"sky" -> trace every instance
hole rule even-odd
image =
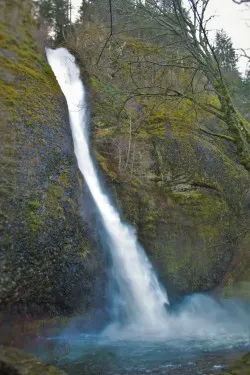
[[[238,5],[233,2],[233,0],[210,0],[210,4],[207,12],[208,17],[215,16],[209,23],[209,29],[217,30],[224,29],[228,35],[232,40],[235,49],[244,48],[250,55],[250,5],[242,4],[243,5]],[[244,74],[246,70],[247,66],[247,58],[240,58],[238,66],[242,74]],[[73,14],[76,15],[79,7],[81,3],[81,0],[71,0],[74,8]],[[214,33],[211,32],[211,38]],[[242,52],[236,51],[240,54]]]

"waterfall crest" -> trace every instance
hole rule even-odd
[[[108,239],[108,245],[112,260],[112,273],[119,290],[119,298],[115,296],[114,304],[121,314],[125,318],[124,322],[126,326],[135,326],[147,331],[161,330],[166,323],[166,310],[164,305],[168,303],[168,298],[166,293],[159,283],[153,268],[144,251],[138,242],[136,236],[135,231],[122,222],[118,212],[109,199],[101,187],[90,152],[87,134],[88,119],[86,105],[85,90],[80,78],[80,71],[75,62],[75,58],[65,48],[61,48],[54,50],[48,49],[46,50],[48,61],[66,98],[67,102],[74,145],[74,149],[79,168],[88,186],[103,223]]]

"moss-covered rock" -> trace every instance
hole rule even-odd
[[[250,355],[249,353],[245,355],[239,360],[237,362],[225,372],[224,372],[220,375],[249,375],[250,373]]]
[[[224,148],[223,143],[195,134],[181,133],[177,132],[170,138],[166,136],[165,139],[157,142],[157,148],[162,162],[160,183],[151,179],[137,177],[137,184],[127,180],[114,185],[118,202],[121,210],[129,221],[137,227],[139,237],[157,268],[164,283],[168,282],[169,290],[177,294],[207,291],[211,291],[222,283],[226,274],[230,272],[231,266],[247,228],[248,218],[247,194],[249,183],[249,175],[233,158]],[[249,263],[247,256],[242,254],[241,261],[248,264],[245,276],[239,271],[240,279],[248,277],[249,273]],[[153,148],[152,153],[152,166],[158,162]],[[247,238],[245,248],[249,248],[250,242]],[[152,168],[152,174],[157,173],[157,169]]]
[[[29,354],[24,353],[17,349],[9,347],[2,347],[0,350],[0,371],[1,375],[66,375],[65,372],[45,363]]]
[[[1,175],[3,182],[1,189],[1,247],[0,304],[5,307],[16,305],[29,306],[29,311],[40,309],[47,312],[70,311],[80,306],[85,308],[92,303],[95,280],[99,272],[99,263],[94,253],[94,247],[89,238],[87,226],[83,222],[81,217],[82,183],[74,154],[65,100],[55,79],[36,38],[37,31],[32,20],[31,11],[32,2],[28,0],[21,1],[3,0],[1,4],[0,19],[0,80],[1,142],[2,154]]]

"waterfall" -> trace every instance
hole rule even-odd
[[[132,228],[122,222],[117,210],[111,203],[107,195],[101,186],[95,168],[90,151],[87,133],[88,119],[86,107],[87,107],[85,90],[80,78],[80,71],[75,62],[75,58],[65,48],[61,48],[54,50],[48,49],[46,50],[48,61],[66,98],[67,102],[74,145],[74,149],[79,168],[88,186],[104,226],[108,240],[108,245],[112,261],[112,274],[119,291],[119,296],[115,296],[114,304],[124,318],[126,326],[141,327],[142,330],[151,331],[161,330],[166,323],[166,312],[165,305],[168,304],[168,298],[166,293],[159,283],[152,266],[140,244],[138,243],[135,232]]]

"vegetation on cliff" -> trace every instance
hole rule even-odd
[[[247,103],[249,79],[241,78],[236,67],[236,56],[229,39],[223,32],[217,33],[217,44],[209,46],[220,75],[219,89],[197,62],[197,57],[191,59],[183,45],[187,37],[172,35],[165,23],[172,22],[175,13],[172,9],[156,12],[155,7],[143,8],[141,4],[134,8],[131,2],[113,3],[112,14],[112,35],[110,39],[110,10],[101,1],[85,4],[74,32],[66,41],[68,48],[75,53],[81,66],[84,80],[89,88],[89,93],[95,154],[120,208],[126,219],[137,227],[139,236],[164,280],[173,285],[173,290],[184,293],[211,290],[227,282],[231,269],[240,266],[239,248],[247,249],[250,243],[245,239],[248,229],[249,217],[248,198],[249,175],[243,156],[249,154],[248,135],[238,131],[241,111],[247,120],[249,113],[249,107]],[[231,104],[237,115],[235,130],[231,131],[229,121],[224,116]],[[246,148],[240,150],[237,144],[236,129]],[[206,69],[211,69],[210,62],[205,61]],[[190,71],[188,67],[193,64],[197,67]],[[248,122],[243,119],[248,133]],[[230,94],[227,104],[222,104]],[[225,114],[220,115],[218,108]]]

